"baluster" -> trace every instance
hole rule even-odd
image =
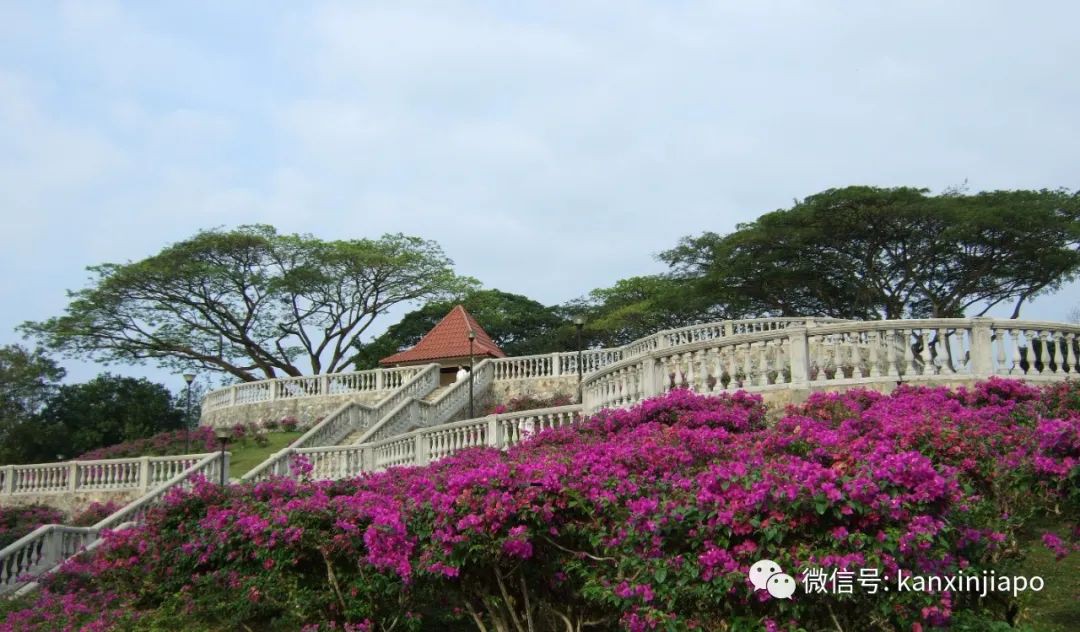
[[[922,349],[920,355],[922,362],[922,375],[934,375],[935,369],[931,349],[931,339],[929,330],[921,330],[920,338],[922,345]]]
[[[881,377],[881,372],[879,364],[879,349],[881,342],[881,331],[877,330],[867,333],[867,337],[869,348],[869,375],[872,379]]]
[[[743,355],[743,387],[749,386],[753,384],[752,377],[752,368],[751,361],[752,347],[751,343],[747,343]]]
[[[788,383],[790,378],[789,338],[779,338],[775,347],[775,367],[776,375],[774,383]]]
[[[735,345],[729,345],[724,348],[727,371],[729,379],[727,390],[734,390],[738,388],[738,384],[737,375],[738,371],[737,364],[737,351]]]
[[[916,375],[916,369],[914,352],[912,346],[912,337],[917,335],[904,329],[901,333],[904,344],[904,352],[905,367],[904,376],[912,376]]]
[[[757,343],[758,347],[758,369],[760,373],[758,377],[758,386],[769,386],[769,376],[770,368],[768,360],[769,344],[768,340]]]
[[[1021,366],[1021,359],[1019,330],[1015,329],[1010,329],[1009,332],[1012,345],[1013,364],[1009,371],[1009,375],[1023,375],[1023,370]]]
[[[953,374],[956,372],[952,366],[952,353],[947,330],[940,327],[937,331],[937,339],[938,341],[936,346],[937,356],[940,361],[939,368],[939,373],[944,374]]]
[[[860,346],[862,339],[862,334],[858,332],[854,332],[849,336],[850,359],[852,367],[852,378],[866,377],[869,374],[864,371],[862,364],[862,358],[860,350]]]
[[[843,372],[843,363],[841,351],[842,334],[836,333],[831,336],[832,358],[832,362],[834,369],[834,379],[840,379],[844,377]]]
[[[1075,333],[1069,332],[1065,338],[1066,344],[1066,355],[1068,371],[1071,374],[1077,372],[1077,360],[1074,346],[1076,339]]]
[[[1066,375],[1065,365],[1065,355],[1063,347],[1065,340],[1064,332],[1047,332],[1047,335],[1050,336],[1053,342],[1054,358],[1055,367],[1054,372],[1057,376],[1062,376]]]
[[[705,354],[704,360],[706,364],[706,386],[708,386],[709,378],[713,381],[712,386],[708,389],[711,394],[723,388],[721,382],[722,372],[720,354],[718,347],[710,347]]]

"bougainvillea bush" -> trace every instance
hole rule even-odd
[[[97,449],[80,455],[77,460],[113,459],[143,456],[163,456],[216,451],[221,448],[213,428],[204,426],[191,430],[166,431],[146,438],[133,440]],[[261,446],[267,443],[265,435],[267,431],[278,430],[284,421],[286,430],[295,430],[297,425],[294,418],[287,418],[282,421],[238,424],[229,427],[232,445],[246,447],[249,441]],[[287,422],[291,419],[293,423],[289,428]]]
[[[901,570],[925,575],[1015,571],[1018,531],[1053,512],[1055,524],[1076,525],[1080,509],[1080,407],[1075,384],[1041,389],[996,379],[969,390],[903,387],[888,397],[869,391],[814,396],[769,427],[757,396],[701,397],[679,390],[626,411],[604,411],[575,428],[552,429],[507,452],[474,448],[425,467],[395,469],[349,481],[309,482],[284,479],[223,489],[205,482],[189,492],[176,492],[139,527],[109,534],[103,547],[52,576],[31,603],[18,604],[6,617],[6,629],[87,629],[416,630],[925,630],[959,623],[966,629],[991,629],[1017,614],[1012,594],[893,592],[795,595],[782,601],[754,588],[746,576],[752,562],[768,558],[800,580],[811,568]],[[1078,534],[1066,529],[1055,543],[1065,554]]]
[[[563,393],[557,393],[550,396],[540,396],[528,394],[512,398],[504,404],[498,404],[487,410],[486,414],[499,414],[517,412],[569,405],[575,403],[574,397]]]
[[[58,523],[63,522],[63,513],[56,509],[42,505],[27,505],[19,507],[0,507],[0,548],[5,547],[21,538],[43,524]]]

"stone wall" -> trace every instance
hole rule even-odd
[[[45,505],[62,511],[69,519],[84,510],[91,504],[95,502],[114,502],[121,507],[142,496],[144,492],[137,489],[112,491],[88,491],[53,493],[22,493],[3,496],[0,502],[4,507],[18,507],[35,504]]]
[[[577,393],[577,377],[575,373],[567,376],[541,377],[537,378],[525,378],[517,380],[503,380],[495,381],[491,387],[491,393],[493,404],[504,404],[512,399],[528,395],[545,398],[560,394],[575,398]]]
[[[373,405],[390,394],[391,390],[384,390],[325,396],[291,398],[260,402],[241,404],[204,412],[200,420],[200,425],[213,427],[220,426],[229,426],[242,423],[253,423],[269,419],[279,420],[285,417],[295,417],[304,426],[313,424],[317,419],[325,417],[345,403],[352,402]]]

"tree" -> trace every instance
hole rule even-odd
[[[65,374],[65,370],[59,366],[39,349],[31,351],[20,345],[0,345],[0,419],[24,419],[36,413],[50,396],[54,393]]]
[[[61,386],[35,418],[24,422],[12,433],[18,444],[4,447],[20,462],[50,461],[59,457],[72,458],[87,451],[184,427],[184,401],[175,397],[162,385],[147,380],[103,374],[86,383]]]
[[[376,368],[381,358],[413,346],[441,320],[456,304],[462,304],[499,346],[509,355],[526,355],[549,352],[557,349],[556,334],[563,321],[555,309],[521,295],[491,289],[471,291],[453,299],[428,303],[420,309],[409,313],[370,343],[357,345],[357,369]]]
[[[702,294],[695,290],[693,280],[672,278],[662,275],[632,277],[616,282],[612,287],[593,290],[587,298],[572,302],[566,306],[568,311],[585,319],[583,338],[588,346],[598,345],[607,347],[622,345],[660,330],[680,327],[704,321],[722,319],[730,316],[721,306],[711,305],[701,300]],[[571,332],[566,331],[564,338]]]
[[[226,373],[245,381],[286,375],[301,376],[303,363],[314,373],[341,371],[355,360],[354,342],[379,316],[397,304],[437,299],[476,284],[472,279],[455,276],[448,259],[435,242],[394,233],[375,240],[324,241],[308,235],[279,235],[273,227],[254,224],[229,231],[205,230],[144,260],[125,264],[104,264],[88,268],[95,276],[91,286],[69,294],[71,299],[64,315],[44,322],[27,322],[20,328],[56,351],[106,362],[153,362],[170,369],[196,369]]]
[[[746,316],[818,315],[851,318],[961,317],[974,308],[981,315],[1000,302],[1014,302],[1013,318],[1018,317],[1022,305],[1033,297],[1057,289],[1080,271],[1080,195],[1061,190],[983,192],[971,196],[954,190],[938,196],[928,195],[925,189],[850,187],[829,190],[796,203],[792,208],[769,213],[725,236],[709,233],[682,239],[677,247],[661,254],[675,278],[689,281],[706,303]]]
[[[25,462],[19,458],[21,446],[27,436],[32,436],[23,429],[33,425],[32,420],[59,387],[59,381],[65,376],[65,371],[39,349],[31,351],[19,345],[0,346],[0,463]]]

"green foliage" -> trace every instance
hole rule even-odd
[[[458,297],[428,303],[418,310],[406,314],[401,321],[389,327],[386,332],[367,344],[357,344],[356,365],[358,369],[376,368],[380,359],[414,345],[440,321],[455,305],[460,304],[477,320],[493,340],[509,355],[530,355],[558,350],[557,334],[564,321],[556,310],[524,296],[491,289],[470,291]]]
[[[675,328],[710,320],[719,320],[730,316],[722,306],[710,304],[689,280],[654,275],[627,278],[616,282],[612,287],[593,290],[586,299],[571,303],[569,309],[586,319],[583,334],[587,346],[618,346],[664,329]]]
[[[375,239],[324,241],[309,235],[279,235],[271,225],[250,225],[231,230],[207,230],[141,261],[123,264],[106,263],[88,268],[95,276],[92,286],[70,293],[71,299],[64,316],[22,326],[23,331],[38,338],[48,347],[70,355],[110,362],[152,362],[171,368],[192,368],[225,373],[246,381],[281,375],[302,375],[298,363],[306,361],[313,373],[340,371],[354,362],[352,344],[379,315],[397,304],[434,299],[472,286],[474,281],[454,275],[450,261],[435,242],[393,233]]]
[[[2,443],[2,452],[6,463],[50,462],[61,456],[71,458],[93,449],[153,435],[159,432],[183,427],[184,417],[183,401],[176,401],[165,387],[147,380],[104,374],[86,383],[61,386],[37,415],[10,428]]]
[[[21,462],[19,445],[27,435],[34,437],[32,420],[56,391],[65,371],[39,349],[30,351],[19,345],[0,346],[0,463],[10,463]]]
[[[1075,277],[1080,265],[1080,196],[1066,191],[994,191],[969,195],[953,191],[933,197],[925,189],[905,188],[850,187],[828,190],[796,203],[793,207],[769,213],[725,236],[708,232],[683,239],[677,247],[661,254],[661,259],[671,266],[673,277],[686,281],[693,294],[736,315],[820,315],[849,318],[958,317],[977,305],[982,313],[998,303],[1015,301],[1015,316],[1024,302]]]
[[[19,345],[0,346],[0,420],[23,419],[37,412],[56,389],[59,382],[65,375],[65,371],[39,349],[31,351]]]

